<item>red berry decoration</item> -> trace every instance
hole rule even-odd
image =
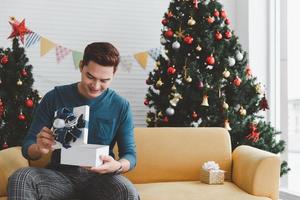
[[[269,107],[267,99],[265,97],[265,93],[264,96],[259,103],[260,107],[260,109],[264,110],[265,111],[267,109],[269,109]]]
[[[166,26],[168,24],[168,20],[167,19],[163,19],[162,22],[162,24]]]
[[[193,119],[197,119],[198,115],[194,110],[192,113],[192,117]]]
[[[225,19],[227,18],[227,14],[225,10],[222,10],[220,14],[221,17]]]
[[[144,105],[147,105],[145,106],[149,105],[149,101],[147,99],[144,101]]]
[[[18,116],[18,119],[21,121],[25,121],[26,119],[25,115],[22,113],[21,112]]]
[[[34,103],[33,104],[33,100],[32,99],[28,99],[25,101],[25,105],[29,108],[32,108]]]
[[[2,149],[7,149],[9,147],[7,143],[5,141],[3,145],[2,144]]]
[[[226,24],[229,25],[231,24],[231,21],[227,18],[225,21]]]
[[[21,74],[23,77],[27,76],[28,74],[26,70],[27,69],[22,69]]]
[[[166,31],[164,35],[168,38],[172,38],[174,34],[174,32],[170,29],[167,31]]]
[[[215,59],[212,55],[206,58],[206,63],[209,65],[214,65],[215,63]]]
[[[1,61],[1,64],[7,64],[8,62],[8,56],[4,55],[1,59],[0,63]]]
[[[215,35],[216,40],[221,40],[223,36],[222,35],[218,30]]]
[[[168,12],[167,15],[168,19],[169,18],[173,17],[173,13],[172,12]]]
[[[220,14],[218,10],[215,9],[214,13],[213,14],[215,17],[219,17]]]
[[[225,33],[225,35],[226,39],[230,39],[232,36],[232,35],[231,31],[227,30]]]
[[[164,123],[168,123],[169,120],[167,116],[166,115],[163,119],[163,121]]]
[[[215,18],[210,16],[207,18],[207,22],[210,24],[212,24],[215,20]]]
[[[167,69],[168,74],[172,75],[175,74],[176,70],[173,66],[168,67],[168,71]]]
[[[251,76],[252,75],[252,71],[250,67],[251,66],[247,66],[246,68],[246,72],[245,70],[247,76]]]
[[[185,36],[184,41],[185,43],[190,45],[191,43],[192,45],[193,39],[194,41],[193,37],[189,36]]]
[[[242,82],[240,78],[238,77],[237,76],[234,80],[234,85],[238,87],[239,85],[240,87],[241,82]]]

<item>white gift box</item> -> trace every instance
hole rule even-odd
[[[79,145],[71,146],[73,147],[67,149],[65,148],[61,148],[61,164],[74,165],[80,166],[95,167],[102,165],[102,161],[100,159],[100,155],[109,155],[109,146],[107,145],[83,144],[85,145]]]

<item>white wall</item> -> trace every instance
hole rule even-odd
[[[87,44],[93,41],[110,41],[120,49],[121,55],[126,56],[131,56],[137,52],[145,51],[160,45],[159,40],[162,26],[160,22],[164,12],[168,9],[169,2],[160,0],[144,1],[135,0],[127,1],[106,1],[95,0],[85,1],[75,0],[53,1],[49,0],[31,1],[24,2],[20,0],[1,0],[0,25],[0,46],[10,46],[10,41],[6,39],[10,32],[10,27],[7,22],[10,16],[14,16],[18,19],[25,18],[29,28],[52,41],[74,50],[82,51]],[[221,0],[226,10],[231,21],[231,27],[239,37],[244,49],[250,52],[250,62],[254,75],[258,76],[262,82],[266,82],[267,78],[267,33],[266,20],[267,0],[263,1],[257,0]],[[42,58],[39,54],[39,46],[35,46],[27,50],[27,54],[30,59],[30,63],[34,66],[35,87],[43,94],[54,87],[55,85],[66,84],[79,80],[79,72],[74,67],[71,54],[60,64],[56,64],[55,53],[54,49]],[[145,94],[147,87],[145,83],[148,71],[152,69],[153,61],[149,58],[150,61],[147,70],[143,70],[133,59],[133,66],[129,72],[121,66],[112,87],[129,100],[133,108],[136,126],[145,126],[145,117],[147,109],[143,104]]]

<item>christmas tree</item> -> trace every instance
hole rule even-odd
[[[22,141],[31,123],[34,110],[37,105],[40,98],[37,91],[32,89],[32,87],[34,80],[32,76],[32,65],[28,64],[28,59],[25,54],[24,48],[20,46],[19,41],[20,39],[23,44],[25,34],[31,32],[25,27],[25,23],[24,19],[21,23],[12,18],[10,22],[13,30],[9,38],[13,38],[12,51],[10,48],[4,49],[0,48],[0,150],[3,149],[14,146],[18,146],[22,144]]]
[[[181,0],[173,0],[170,5],[162,20],[163,27],[160,41],[164,48],[156,61],[156,66],[146,81],[149,87],[144,104],[151,108],[147,114],[147,121],[148,127],[224,127],[230,132],[233,149],[242,144],[249,145],[277,154],[284,151],[285,142],[277,139],[278,133],[269,123],[264,121],[261,112],[268,109],[268,104],[262,86],[252,74],[251,69],[248,64],[247,54],[242,48],[238,38],[230,28],[230,21],[222,5],[215,0],[187,1]],[[282,162],[281,174],[285,174],[289,170],[286,161]]]

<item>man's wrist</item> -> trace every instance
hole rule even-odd
[[[123,172],[123,168],[122,163],[118,161],[120,163],[120,167],[112,173],[115,175],[120,174]]]

